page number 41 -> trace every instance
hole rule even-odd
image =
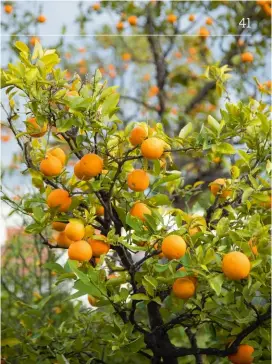
[[[250,18],[241,18],[243,19],[239,22],[239,26],[241,26],[243,28],[251,28],[250,23]]]

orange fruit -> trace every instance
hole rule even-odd
[[[192,22],[195,21],[195,15],[191,14],[191,16],[190,14],[188,20]]]
[[[98,301],[96,298],[91,295],[88,295],[88,300],[91,306],[96,306],[96,305]]]
[[[39,42],[40,42],[40,38],[36,36],[32,36],[34,37],[31,37],[29,43],[33,46],[35,46],[36,41]]]
[[[194,275],[190,275],[190,276],[183,277],[188,279],[191,280],[194,284],[196,287],[197,283],[197,279]],[[186,268],[184,267],[182,267],[177,270],[180,271],[186,272]]]
[[[244,254],[240,252],[235,251],[233,252],[227,253],[223,258],[222,265],[222,269],[224,273],[229,279],[234,280],[238,280],[246,278],[249,275],[250,271],[250,263],[248,257]]]
[[[147,138],[148,134],[147,128],[146,128],[143,126],[136,126],[131,132],[129,138],[130,143],[134,146],[136,146],[140,144]]]
[[[48,155],[41,161],[40,166],[40,170],[44,175],[49,177],[56,176],[60,174],[63,168],[63,166],[58,158],[55,157],[51,155]]]
[[[189,279],[185,278],[179,278],[177,279],[176,279],[172,287],[172,291],[175,296],[182,299],[188,299],[195,295],[195,286],[193,282]]]
[[[120,31],[124,29],[124,23],[122,22],[118,22],[116,26],[116,28],[119,32]]]
[[[74,169],[74,173],[77,178],[81,180],[82,179],[84,179],[83,176],[80,164],[80,161],[79,161],[75,164]]]
[[[99,3],[96,3],[92,5],[92,9],[96,11],[100,10],[101,6]]]
[[[164,239],[162,243],[162,251],[165,257],[169,259],[170,260],[175,259],[179,259],[184,256],[184,255],[186,251],[186,244],[183,238],[177,235],[172,234],[174,235],[170,235],[165,238]]]
[[[13,6],[11,5],[5,5],[4,8],[5,13],[9,14],[12,13],[13,9]]]
[[[174,23],[177,21],[177,16],[173,14],[170,14],[167,16],[167,20],[168,22],[173,24]]]
[[[254,255],[258,255],[258,249],[256,243],[256,238],[254,237],[250,239],[248,243],[250,247],[252,252]]]
[[[8,142],[11,138],[11,136],[9,135],[1,135],[1,141],[4,142]]]
[[[232,191],[227,189],[227,190],[225,189],[226,185],[226,180],[221,178],[217,179],[210,184],[210,189],[213,195],[216,196],[219,192],[221,193],[220,196],[222,198],[226,198],[231,196],[232,195]]]
[[[48,128],[48,124],[46,123],[45,123],[41,126],[38,124],[35,117],[30,117],[32,118],[28,118],[26,122],[27,127],[27,131],[30,136],[36,138],[41,137],[46,134]]]
[[[80,168],[79,166],[80,172],[84,178],[89,179],[98,175],[102,172],[103,166],[103,159],[98,156],[98,155],[91,153],[92,154],[87,154],[82,157],[80,161]]]
[[[163,143],[160,139],[153,137],[152,137],[143,141],[143,142],[141,145],[141,151],[144,158],[152,160],[157,159],[158,159],[161,157],[164,151]]]
[[[147,189],[149,185],[149,177],[147,173],[144,170],[140,169],[139,170],[135,170],[130,173],[127,178],[127,182],[128,186],[131,190],[139,192],[143,191]]]
[[[101,205],[100,205],[96,207],[96,215],[101,216],[105,215],[104,214],[104,207]]]
[[[58,211],[62,212],[66,212],[69,208],[72,202],[72,200],[70,196],[69,198],[69,194],[67,191],[60,189],[55,189],[48,195],[47,200],[47,204],[50,208],[54,208],[58,207]]]
[[[62,149],[58,147],[57,147],[55,148],[54,148],[48,151],[47,154],[49,154],[55,157],[60,161],[63,166],[65,165],[66,159],[66,155]]]
[[[207,18],[206,21],[206,25],[212,25],[213,24],[213,20],[211,18]]]
[[[129,53],[126,53],[122,54],[122,60],[125,61],[130,61],[131,59],[131,54]]]
[[[59,231],[64,231],[65,228],[67,224],[63,222],[55,221],[53,221],[52,224],[52,228],[55,230],[61,232]]]
[[[88,241],[91,247],[93,252],[93,256],[98,257],[99,257],[104,254],[107,254],[110,249],[110,245],[101,240],[93,239],[88,239]],[[106,237],[103,235],[99,235],[105,239],[106,241]]]
[[[237,42],[240,47],[244,46],[245,43],[243,39],[238,39],[238,42]]]
[[[149,97],[151,97],[156,96],[159,92],[160,90],[158,86],[154,85],[155,86],[151,86],[148,93]]]
[[[228,356],[229,360],[234,364],[249,364],[253,363],[254,359],[254,357],[252,357],[253,351],[254,353],[254,349],[252,346],[244,344],[241,345],[240,344],[236,353]]]
[[[79,240],[81,241],[74,242],[69,246],[68,253],[69,259],[73,260],[82,261],[89,261],[92,257],[92,249],[89,243],[83,240]]]
[[[213,162],[217,164],[221,162],[221,158],[217,156],[218,157],[214,157],[212,160]]]
[[[204,38],[204,39],[208,37],[210,34],[209,30],[207,28],[203,27],[201,27],[198,34],[199,34],[199,36]]]
[[[73,241],[69,239],[66,235],[64,231],[60,231],[56,237],[56,240],[57,244],[59,247],[68,248],[73,242]]]
[[[72,221],[74,222],[69,222],[66,226],[64,231],[67,237],[72,240],[75,241],[77,241],[82,240],[85,234],[85,228],[83,223],[78,221]]]
[[[40,23],[42,23],[46,22],[46,17],[44,15],[40,15],[37,17],[37,21]]]
[[[145,216],[143,215],[151,215],[151,210],[145,204],[140,202],[136,202],[131,209],[130,212],[131,215],[138,218],[143,221],[145,221]]]
[[[241,61],[245,63],[249,63],[253,62],[254,58],[253,54],[249,52],[245,52],[241,54]]]
[[[134,15],[130,16],[129,16],[127,20],[130,25],[132,26],[136,26],[137,24],[137,19],[138,21],[137,16],[132,16]]]

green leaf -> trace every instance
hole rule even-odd
[[[103,114],[107,115],[111,113],[116,107],[119,101],[120,95],[118,93],[114,93],[107,97],[107,98],[103,104],[102,110]]]
[[[179,133],[179,138],[183,138],[184,139],[192,132],[193,128],[192,122],[190,122],[182,128]]]
[[[147,205],[156,206],[170,205],[171,203],[168,196],[164,194],[158,194],[154,196],[143,201],[143,202],[149,204]]]
[[[220,237],[226,236],[227,233],[229,229],[229,221],[227,217],[224,217],[220,219],[217,225],[216,230],[217,235]]]
[[[58,272],[58,273],[62,274],[66,272],[65,271],[63,267],[59,264],[54,262],[48,262],[43,265],[43,268]]]
[[[217,144],[219,145],[214,145],[212,148],[213,151],[217,153],[224,154],[235,154],[236,152],[234,148],[231,144],[223,142],[224,143]]]
[[[177,179],[181,179],[181,173],[179,172],[174,172],[176,173],[172,173],[166,176],[161,178],[154,183],[152,187],[152,190],[156,189],[159,186],[165,183],[176,180]]]
[[[20,41],[16,41],[15,43],[15,47],[24,53],[27,53],[25,54],[29,53],[29,49],[27,45],[24,43]]]
[[[138,294],[133,294],[131,297],[132,300],[136,300],[140,301],[144,300],[145,301],[149,301],[150,299],[149,297],[144,294],[140,293]]]
[[[216,293],[218,297],[221,293],[221,290],[223,282],[224,282],[225,278],[224,274],[219,274],[209,279],[209,283],[211,288],[216,292]]]
[[[2,339],[1,342],[1,346],[9,346],[11,347],[17,345],[21,343],[21,341],[16,338],[5,338],[7,339]]]
[[[208,117],[208,123],[211,127],[211,128],[217,132],[220,130],[220,125],[216,119],[210,115]]]

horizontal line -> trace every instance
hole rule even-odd
[[[204,37],[197,34],[190,35],[186,34],[177,34],[173,35],[159,34],[121,34],[123,35],[115,34],[90,34],[82,35],[74,34],[76,35],[68,34],[13,34],[15,35],[7,34],[2,34],[1,37],[23,36],[26,37],[38,36],[43,37],[91,37],[89,36],[96,37],[107,37],[105,36],[114,37],[141,37],[145,36],[158,37],[199,37],[204,38]],[[249,34],[243,34],[242,36],[238,34],[229,34],[225,35],[210,35],[206,38],[215,37],[250,37],[253,35]]]

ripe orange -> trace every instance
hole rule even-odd
[[[186,244],[183,238],[175,234],[167,236],[163,241],[162,244],[162,251],[166,258],[170,260],[175,259],[179,259],[184,256],[184,255],[186,251]]]
[[[53,221],[52,224],[52,228],[55,230],[61,232],[59,231],[64,231],[65,228],[67,224],[63,222],[55,221]]]
[[[40,166],[40,170],[44,175],[49,177],[56,176],[60,174],[63,168],[63,167],[59,159],[51,155],[48,155],[41,161]]]
[[[12,13],[13,9],[13,6],[11,5],[5,5],[4,8],[5,13],[9,14]]]
[[[164,151],[164,146],[162,140],[159,139],[154,137],[152,137],[145,140],[144,141],[141,146],[141,150],[143,157],[144,157],[151,160],[158,159],[161,157]]]
[[[212,18],[207,18],[206,21],[206,25],[212,25],[213,23],[213,22]]]
[[[42,23],[46,22],[46,17],[44,15],[40,15],[37,17],[37,21],[40,23]]]
[[[126,53],[122,54],[122,60],[125,61],[130,61],[131,59],[131,54],[129,53]]]
[[[193,282],[189,279],[185,278],[179,278],[177,279],[176,279],[173,285],[172,290],[173,294],[177,297],[183,299],[188,299],[195,295],[195,286]]]
[[[116,28],[119,32],[120,31],[124,29],[124,23],[120,21],[120,22],[117,23]]]
[[[88,300],[91,306],[96,306],[96,305],[98,301],[96,298],[91,295],[88,295]]]
[[[100,205],[96,207],[96,215],[101,216],[105,215],[104,214],[104,207],[101,205]]]
[[[204,39],[208,37],[210,34],[209,30],[207,28],[203,27],[201,27],[199,31],[199,36],[204,38]]]
[[[11,138],[11,136],[9,135],[1,135],[1,141],[4,142],[8,142]]]
[[[29,41],[32,46],[35,46],[36,41],[39,42],[40,42],[40,38],[35,36],[34,36],[30,38],[30,41]]]
[[[47,200],[47,204],[50,208],[54,208],[58,207],[58,211],[62,212],[66,212],[69,208],[72,202],[72,200],[69,196],[69,194],[67,191],[60,189],[55,189],[48,195]]]
[[[74,241],[77,241],[82,240],[85,234],[85,230],[84,225],[82,222],[78,221],[69,222],[66,226],[64,231],[65,233],[68,238]]]
[[[147,173],[143,170],[139,169],[140,170],[135,170],[130,173],[127,178],[127,182],[128,186],[131,190],[139,192],[143,191],[147,189],[149,185],[149,177]]]
[[[243,47],[245,43],[243,39],[238,39],[238,42],[237,42],[240,47]]]
[[[55,148],[54,148],[48,151],[47,154],[49,154],[55,157],[60,161],[63,166],[65,165],[66,160],[66,156],[64,152],[61,148],[57,147]]]
[[[127,20],[130,25],[132,26],[136,26],[137,24],[137,19],[138,21],[137,16],[129,16]]]
[[[244,345],[239,345],[238,349],[236,353],[228,356],[229,360],[234,364],[249,364],[253,363],[254,359],[254,357],[252,357],[253,351],[254,353],[254,349],[253,347],[249,345],[243,344]]]
[[[73,242],[73,241],[69,239],[66,235],[64,231],[60,231],[56,237],[56,240],[57,244],[59,247],[68,248]]]
[[[101,6],[99,3],[96,3],[92,5],[92,9],[96,11],[100,10]]]
[[[250,271],[250,263],[248,257],[244,254],[240,252],[235,251],[227,254],[223,257],[222,265],[222,269],[224,273],[229,279],[234,280],[238,280],[246,278],[249,275]]]
[[[46,134],[48,128],[48,124],[46,123],[45,123],[41,126],[38,124],[35,117],[30,117],[32,118],[28,118],[26,122],[27,130],[28,134],[32,137],[36,138],[41,137]]]
[[[140,220],[145,221],[145,216],[143,215],[151,215],[151,211],[145,204],[140,202],[136,202],[133,206],[130,211],[130,214],[135,217],[138,217]]]
[[[160,90],[158,86],[154,85],[155,86],[151,86],[149,90],[148,95],[149,97],[153,97],[157,95],[158,94]]]
[[[148,134],[147,128],[146,128],[143,126],[137,126],[131,131],[129,139],[130,143],[134,146],[136,146],[140,144],[147,138]]]
[[[253,54],[249,52],[245,52],[241,54],[241,61],[245,63],[249,63],[253,62],[254,58]]]
[[[194,275],[190,275],[190,276],[183,277],[186,278],[192,281],[195,286],[197,285],[197,279]],[[186,272],[186,268],[184,267],[180,267],[182,268],[178,269],[178,271],[181,271]]]
[[[103,235],[99,235],[104,238],[104,241],[95,239],[88,239],[88,241],[91,247],[92,247],[93,255],[93,256],[98,257],[99,257],[104,254],[107,254],[110,249],[110,245],[104,242],[106,239],[107,238]]]
[[[87,154],[82,157],[80,161],[80,165],[79,169],[84,178],[89,179],[98,175],[102,172],[103,166],[103,159],[98,156],[98,155],[91,153],[92,154]]]
[[[68,255],[71,260],[84,261],[89,261],[92,257],[92,249],[89,243],[83,240],[79,240],[81,241],[74,242],[70,245],[68,251]]]
[[[174,23],[177,21],[177,16],[173,14],[170,14],[167,16],[167,20],[168,22],[173,24]]]
[[[227,190],[225,189],[226,185],[226,180],[221,178],[217,179],[210,184],[210,189],[213,195],[216,196],[219,192],[221,193],[220,196],[222,198],[226,198],[231,196],[232,195],[232,191],[227,189]]]
[[[192,22],[195,21],[195,15],[191,14],[191,16],[190,14],[188,20]]]
[[[81,180],[82,178],[84,181],[83,175],[81,169],[80,161],[79,161],[75,164],[74,169],[74,173],[77,178]]]

